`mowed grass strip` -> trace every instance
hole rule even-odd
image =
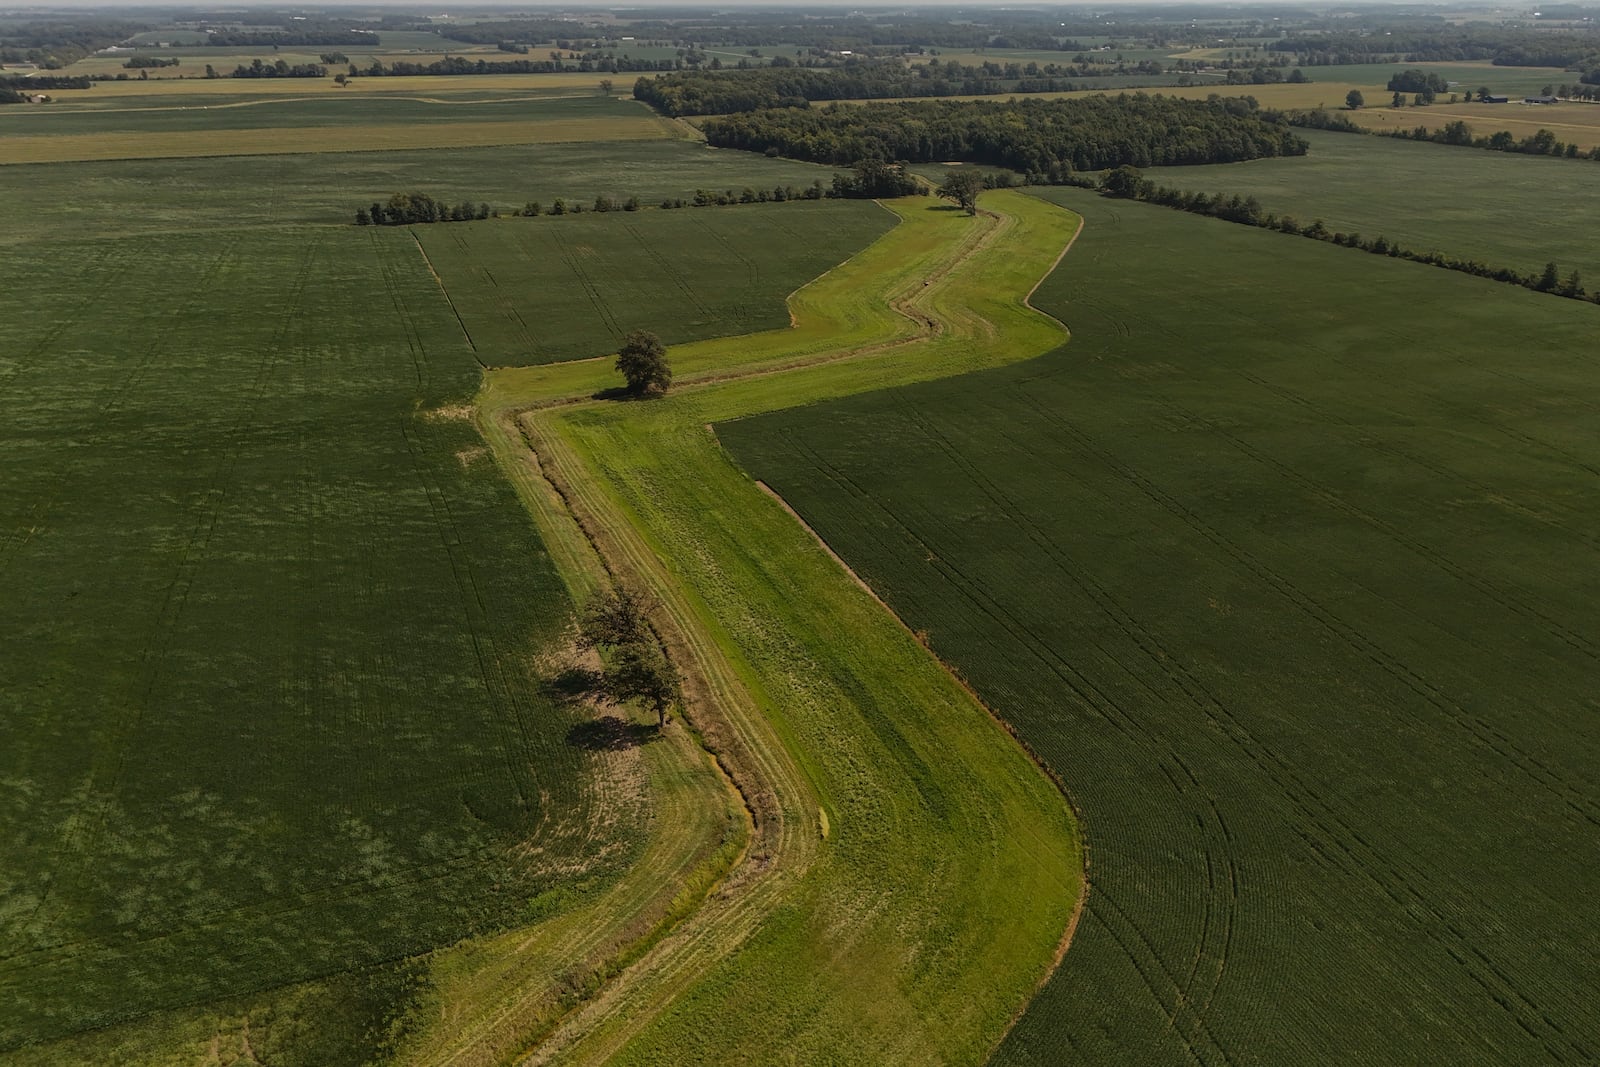
[[[524,431],[616,568],[655,589],[667,610],[670,640],[710,700],[696,711],[728,741],[746,795],[759,798],[755,863],[540,1049],[540,1062],[730,1062],[787,1056],[806,1061],[912,1062],[981,1060],[1047,968],[1078,896],[1080,861],[1070,813],[1062,795],[935,660],[782,509],[727,460],[705,423],[1038,354],[1062,340],[1060,326],[1023,306],[1023,294],[1048,270],[1074,230],[1075,217],[1006,193],[992,197],[1001,217],[971,219],[917,199],[893,205],[904,221],[875,245],[795,295],[795,329],[673,349],[686,384],[660,403],[551,406],[523,417]],[[494,373],[479,404],[487,413],[581,396],[612,380],[603,360]]]
[[[0,163],[15,164],[127,159],[182,158],[375,151],[427,148],[459,148],[506,145],[657,140],[673,136],[673,130],[652,116],[642,114],[594,119],[547,119],[439,124],[364,124],[348,126],[211,130],[204,134],[155,132],[38,136],[8,136],[0,150]]]
[[[1475,279],[1069,189],[1047,192],[1086,217],[1085,233],[1035,299],[1071,325],[1072,342],[1044,359],[1001,370],[784,412],[719,428],[734,455],[777,489],[1063,775],[1079,804],[1093,861],[1087,910],[1064,964],[996,1056],[997,1064],[1057,1064],[1067,1048],[1086,1063],[1584,1062],[1596,1058],[1591,848],[1600,812],[1600,739],[1593,704],[1597,445],[1591,428],[1600,397],[1592,339],[1600,309]]]

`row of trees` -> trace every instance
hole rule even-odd
[[[227,76],[233,78],[322,78],[328,75],[327,68],[319,64],[290,64],[281,58],[269,64],[258,58],[247,65],[240,64]],[[215,73],[208,64],[207,71],[208,78]]]
[[[17,91],[36,91],[58,89],[87,89],[93,86],[93,80],[86,76],[48,75],[37,75],[28,77],[0,75],[0,89],[7,89]]]
[[[1125,93],[1116,97],[1007,101],[921,101],[828,107],[820,110],[771,109],[708,120],[703,127],[709,144],[832,164],[875,158],[916,162],[963,161],[1003,167],[1038,177],[1131,164],[1139,166],[1228,162],[1305,153],[1308,146],[1280,117],[1261,115],[1251,97],[1193,100]]]
[[[808,187],[776,186],[770,190],[745,187],[742,191],[698,189],[691,198],[665,198],[658,207],[670,209],[842,198],[888,198],[927,194],[927,187],[905,171],[904,164],[872,159],[859,161],[848,174],[835,174],[830,185],[818,178]],[[394,194],[386,204],[376,202],[355,212],[356,225],[404,225],[485,219],[500,215],[486,203],[465,202],[452,206],[425,193]],[[559,216],[584,213],[637,212],[644,207],[637,195],[621,198],[600,193],[592,202],[556,197],[548,206],[539,201],[530,201],[509,213],[514,217]],[[939,195],[953,195],[948,191],[975,180],[978,189],[1011,184],[1009,174],[984,175],[964,170],[959,182],[941,187]],[[966,195],[957,197],[964,206],[970,206]]]
[[[571,72],[628,72],[673,70],[672,60],[617,59],[594,62],[582,61],[569,63],[558,59],[487,60],[448,56],[427,64],[398,60],[385,64],[376,58],[366,67],[349,66],[348,74],[353,77],[490,75]]]
[[[1133,65],[1093,63],[1087,56],[1072,64],[986,61],[977,67],[952,61],[909,66],[899,60],[851,59],[838,66],[811,65],[797,66],[778,57],[768,67],[727,71],[687,70],[636,81],[633,95],[668,116],[718,115],[777,107],[805,107],[808,103],[863,99],[946,98],[954,96],[1028,94],[1070,91],[1081,86],[1071,79],[1101,78],[1124,73],[1159,75],[1166,71],[1160,62],[1145,60]],[[1262,84],[1309,81],[1302,71],[1259,65],[1227,71],[1228,84]]]
[[[1389,79],[1386,88],[1391,92],[1436,94],[1448,92],[1448,82],[1436,72],[1426,72],[1414,68],[1398,72]]]
[[[568,214],[579,214],[584,212],[585,208],[582,200],[569,202],[564,198],[557,197],[546,210],[539,201],[528,201],[524,207],[513,211],[511,215],[531,217],[546,214],[558,216]],[[638,196],[631,196],[623,200],[602,194],[597,196],[588,210],[599,213],[618,211],[635,212],[640,210],[642,206]]]
[[[1107,172],[1101,178],[1101,191],[1106,196],[1139,200],[1245,225],[1249,225],[1415,262],[1574,299],[1590,299],[1576,269],[1563,279],[1555,262],[1550,262],[1538,273],[1524,273],[1508,267],[1493,267],[1477,260],[1458,259],[1436,251],[1418,252],[1405,248],[1381,235],[1374,239],[1364,239],[1360,234],[1330,231],[1320,218],[1303,226],[1292,217],[1266,213],[1255,197],[1213,195],[1158,185],[1144,178],[1137,168],[1123,166]],[[1591,298],[1600,303],[1600,291]]]
[[[473,204],[467,201],[453,206],[422,192],[392,194],[387,204],[375,202],[368,208],[357,209],[355,219],[356,225],[405,225],[486,219],[493,214],[487,203]]]

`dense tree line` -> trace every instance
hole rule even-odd
[[[328,73],[327,68],[319,64],[290,64],[281,59],[269,64],[258,58],[253,60],[249,65],[239,65],[227,76],[233,78],[319,78],[326,77]]]
[[[0,63],[34,63],[46,69],[59,69],[102,49],[150,28],[148,24],[124,20],[89,17],[70,21],[36,21],[0,26]]]
[[[46,75],[36,75],[28,77],[0,75],[0,88],[15,90],[35,91],[57,89],[87,89],[92,87],[94,81],[86,76]]]
[[[377,59],[365,68],[352,67],[349,73],[353,76],[371,77],[392,76],[442,76],[553,73],[566,71],[587,72],[626,72],[674,70],[675,60],[612,60],[564,62],[556,59],[536,60],[471,60],[464,57],[448,57],[426,64],[404,61],[394,61],[386,65]]]
[[[1391,92],[1435,94],[1448,92],[1448,82],[1436,72],[1425,72],[1415,68],[1402,71],[1392,76],[1385,87]]]
[[[633,95],[668,116],[714,115],[781,107],[802,107],[811,102],[864,99],[919,98],[1069,91],[1077,87],[1069,78],[1105,75],[1088,65],[986,62],[976,67],[952,61],[909,66],[898,60],[850,60],[837,65],[814,60],[798,64],[779,56],[768,67],[729,71],[684,71],[636,81]]]
[[[394,193],[385,204],[375,202],[368,208],[358,209],[355,215],[356,225],[406,225],[487,219],[492,213],[488,203],[475,204],[465,202],[452,206],[425,193]]]
[[[148,56],[133,56],[121,65],[126,69],[157,69],[178,66],[182,61],[177,58],[167,58]]]
[[[1073,171],[1096,170],[1127,164],[1142,166],[1226,162],[1305,153],[1309,146],[1279,117],[1264,117],[1251,97],[1196,100],[1126,94],[1115,97],[1008,101],[920,101],[806,109],[772,109],[717,118],[704,123],[709,144],[837,165],[871,157],[918,162],[962,161],[999,166],[1024,173],[1032,183],[1059,182]]]
[[[1418,252],[1405,248],[1383,236],[1367,240],[1359,234],[1330,231],[1320,218],[1303,227],[1295,218],[1266,213],[1255,197],[1213,195],[1158,185],[1143,178],[1137,168],[1123,166],[1107,172],[1099,182],[1103,195],[1139,200],[1231,222],[1264,228],[1395,258],[1399,258],[1574,299],[1590,299],[1575,269],[1563,279],[1555,262],[1548,263],[1540,273],[1529,274],[1505,267],[1492,267],[1480,261],[1452,257],[1436,251]],[[1600,303],[1600,291],[1591,298]]]
[[[1530,29],[1467,27],[1432,27],[1421,30],[1392,29],[1381,36],[1355,32],[1289,36],[1269,44],[1268,49],[1298,53],[1306,65],[1388,62],[1424,62],[1490,60],[1496,65],[1570,67],[1600,52],[1600,36],[1588,33],[1559,33]]]

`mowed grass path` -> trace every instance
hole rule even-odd
[[[679,384],[667,399],[640,404],[583,401],[616,380],[607,360],[496,372],[479,401],[508,466],[525,462],[519,431],[614,570],[660,597],[667,643],[690,673],[694,722],[730,769],[753,812],[753,837],[742,863],[705,906],[540,1046],[536,1062],[973,1062],[984,1058],[1050,966],[1078,898],[1081,869],[1073,821],[1064,797],[956,681],[774,501],[728,460],[707,424],[785,406],[1027,358],[1057,345],[1065,333],[1022,301],[1066,245],[1077,218],[1013,193],[991,198],[998,215],[972,219],[919,198],[893,204],[903,222],[872,247],[793,296],[794,329],[674,348]]]
[[[1087,910],[1066,961],[999,1052],[996,1063],[1575,1063],[1595,1060],[1600,948],[1592,898],[1600,771],[1596,634],[1600,378],[1593,347],[1600,309],[1428,268],[1071,190],[1044,193],[1086,216],[1086,231],[1035,299],[1070,324],[1073,341],[1044,359],[997,371],[778,413],[720,429],[735,455],[778,489],[913,627],[918,627],[1073,788],[1092,860]]]

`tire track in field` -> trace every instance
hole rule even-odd
[[[1505,436],[1534,451],[1555,454],[1593,477],[1600,478],[1600,469],[1586,459],[1542,438],[1488,418],[1482,409],[1468,407],[1433,393],[1433,400],[1465,424],[1477,424]],[[1418,385],[1416,381],[1391,373],[1387,365],[1374,361],[1357,364],[1343,354],[1318,344],[1314,338],[1298,337],[1295,343],[1325,357],[1328,361],[1345,369],[1357,378],[1374,379],[1385,382],[1402,394],[1416,391]],[[1451,361],[1461,366],[1523,384],[1536,393],[1543,392],[1545,387],[1507,371],[1468,361],[1462,356],[1450,356]],[[1400,329],[1389,329],[1384,332],[1397,340],[1396,350],[1429,350],[1432,338],[1412,334]],[[1269,333],[1273,325],[1243,312],[1233,312],[1231,317]]]
[[[408,232],[430,276],[434,281],[457,323],[480,368],[485,366],[478,354],[478,349],[465,322],[455,304],[444,281],[435,268],[414,227],[408,227]],[[452,237],[461,245],[462,240],[459,234],[452,233]]]
[[[1408,896],[1396,896],[1394,890],[1379,881],[1380,888],[1398,905],[1408,910],[1418,902],[1433,911],[1437,920],[1452,930],[1456,927],[1444,921],[1444,915],[1436,910],[1411,887],[1419,876],[1403,872],[1392,864],[1386,864],[1376,856],[1355,831],[1329,808],[1318,799],[1316,791],[1310,788],[1288,768],[1279,764],[1278,773],[1274,773],[1259,757],[1254,757],[1252,761],[1269,773],[1272,777],[1292,800],[1299,794],[1296,804],[1301,807],[1303,815],[1310,818],[1314,824],[1319,825],[1326,836],[1335,839],[1356,840],[1362,847],[1365,857],[1358,859],[1352,855],[1353,864],[1347,870],[1368,870],[1374,864],[1388,867],[1392,878],[1407,891]],[[985,485],[982,476],[970,468],[959,454],[951,449],[937,430],[924,422],[921,428],[930,439],[940,443],[941,447],[980,484],[980,488],[985,488],[989,495],[992,503],[1014,522],[1020,522],[1021,517],[1009,507],[1004,495],[994,491],[992,485]],[[1198,686],[1215,710],[1226,716],[1235,730],[1243,730],[1242,725],[1227,712],[1204,687],[1199,684],[1187,671],[1182,671],[1188,678],[1189,685],[1183,685],[1184,690],[1190,690],[1190,685]],[[1047,539],[1035,535],[1035,542],[1048,553],[1056,556],[1064,574],[1073,577],[1071,570],[1059,556]],[[1263,753],[1270,752],[1248,730],[1243,731],[1250,745]],[[1331,830],[1321,819],[1332,817],[1339,830]],[[1163,665],[1178,663],[1166,654],[1157,662]],[[1323,818],[1318,818],[1312,808],[1322,808]],[[867,495],[857,489],[854,495],[860,500]],[[1236,876],[1230,876],[1230,884],[1236,887]],[[1505,1000],[1503,995],[1495,998],[1504,1004]],[[1109,460],[1108,456],[1102,455],[1102,460]],[[1225,943],[1232,938],[1230,934],[1225,939]],[[1293,781],[1293,787],[1289,787],[1289,781]],[[1289,778],[1285,781],[1285,773]],[[1205,1001],[1209,1003],[1209,995]],[[1544,1013],[1538,1012],[1542,1018]],[[1059,419],[1052,420],[1061,423]],[[1349,851],[1347,844],[1344,848]],[[1516,995],[1513,989],[1512,996]]]
[[[1162,646],[1151,631],[1141,626],[1108,590],[1072,564],[1056,543],[978,465],[973,462],[905,396],[896,397],[903,414],[982,492],[992,508],[1012,527],[1024,531],[1036,550],[1054,563],[1060,575],[1101,611],[1160,674],[1164,674],[1192,703],[1215,722],[1219,711],[1226,713],[1218,700],[1198,698],[1197,691],[1211,697],[1171,651]],[[1201,850],[1211,891],[1202,896],[1201,930],[1187,977],[1175,983],[1179,999],[1203,1018],[1226,969],[1236,920],[1237,890],[1237,863],[1216,800],[1175,752],[1165,752],[1203,799],[1203,804],[1192,801],[1185,803],[1209,845]],[[1217,854],[1228,874],[1226,895],[1216,892]],[[1188,796],[1191,792],[1164,768],[1177,796]],[[1199,971],[1205,959],[1215,958],[1214,972],[1201,979]],[[1027,628],[1006,611],[1019,630]]]
[[[761,275],[759,265],[745,254],[742,250],[713,224],[709,222],[702,231],[711,235],[729,254],[746,268],[748,284],[753,288],[759,286]]]
[[[381,264],[381,275],[395,315],[395,321],[401,324],[407,342],[408,354],[414,370],[414,384],[419,396],[426,394],[431,383],[431,369],[424,356],[421,334],[409,307],[409,302],[402,297],[401,270],[396,261],[392,245],[374,232],[370,237],[375,256]]]
[[[1301,474],[1299,470],[1252,446],[1222,426],[1179,405],[1167,398],[1161,397],[1165,407],[1180,414],[1191,423],[1225,440],[1237,451],[1300,486],[1320,502],[1377,530],[1461,583],[1475,589],[1485,597],[1511,613],[1541,624],[1546,632],[1592,660],[1600,660],[1600,650],[1586,638],[1553,619],[1518,594],[1484,578],[1386,520],[1350,501],[1325,485]]]
[[[615,337],[621,338],[626,331],[621,328],[608,303],[586,269],[581,263],[578,255],[574,253],[563,236],[551,230],[549,235],[569,269],[578,280],[583,291],[600,320]]]
[[[1373,437],[1355,422],[1335,411],[1329,410],[1300,393],[1239,368],[1234,368],[1233,373],[1264,391],[1313,414],[1320,423],[1340,427],[1346,442],[1376,453],[1409,463],[1429,472],[1443,481],[1461,484],[1478,492],[1487,499],[1504,498],[1505,488],[1486,485],[1469,473],[1427,458],[1396,444]],[[1600,536],[1578,529],[1540,513],[1535,507],[1506,500],[1516,514],[1568,535],[1588,548],[1600,548]],[[1558,499],[1543,499],[1540,506],[1571,515],[1575,509]]]
[[[1368,642],[1391,676],[1403,681],[1405,685],[1506,763],[1522,771],[1537,786],[1547,791],[1577,816],[1600,829],[1600,808],[1580,787],[1550,767],[1480,716],[1470,713],[1449,695],[1374,644]],[[1351,515],[1413,551],[1460,581],[1461,567],[1425,545],[1419,551],[1413,539],[1391,524],[1354,504],[1221,427],[1169,401],[1166,405],[1189,421],[1222,438],[1253,461],[1274,470],[1334,510]],[[1488,599],[1515,614],[1514,601],[1505,600],[1484,589],[1494,585],[1473,575],[1473,581],[1463,582],[1482,592]],[[1567,644],[1593,657],[1593,652],[1568,639]],[[1572,633],[1560,627],[1553,637]],[[1541,619],[1548,618],[1533,608],[1531,612]]]
[[[506,680],[501,655],[490,634],[492,615],[485,602],[472,565],[471,553],[463,550],[465,543],[446,496],[428,459],[430,454],[419,439],[413,416],[404,417],[400,431],[411,458],[412,474],[426,502],[456,586],[457,596],[482,690],[491,702],[513,709],[513,714],[492,716],[502,737],[499,746],[509,780],[514,784],[520,806],[530,810],[534,784],[526,766],[516,755],[534,750],[526,725],[529,710],[519,698],[517,688]],[[541,806],[538,810],[541,823],[550,818],[550,812]],[[516,736],[512,734],[506,718],[515,720]]]
[[[636,242],[644,253],[657,267],[664,277],[668,278],[683,295],[687,301],[703,315],[710,316],[712,312],[683,274],[669,258],[661,254],[648,239],[632,223],[624,223],[624,228]]]
[[[1490,982],[1465,957],[1482,954],[1428,895],[1416,887],[1428,883],[1426,875],[1406,868],[1399,859],[1374,847],[1312,787],[1269,747],[1261,746],[1261,753],[1276,770],[1271,775],[1294,805],[1324,834],[1327,842],[1345,855],[1341,866],[1349,875],[1368,882],[1406,915],[1426,914],[1430,935],[1478,983]],[[1219,549],[1270,589],[1280,594],[1337,640],[1433,704],[1426,686],[1414,684],[1415,675],[1320,604],[1214,528],[1143,475],[1101,447],[1069,421],[1025,395],[1021,398],[1063,429],[1112,472]],[[1502,980],[1492,999],[1521,1027],[1537,1037],[1559,1062],[1565,1060],[1550,1042],[1559,1038],[1560,1028],[1509,980]],[[1258,746],[1252,734],[1212,697],[1212,705]],[[1545,1025],[1543,1033],[1527,1018],[1530,1014]],[[1579,1055],[1569,1042],[1567,1051]]]
[[[90,282],[103,276],[105,283],[78,286],[82,295],[62,310],[60,315],[33,343],[9,356],[10,366],[0,374],[0,398],[13,379],[70,330],[74,328],[123,268],[126,255],[116,255],[113,248],[102,246],[93,262],[85,273],[85,280]],[[61,496],[61,487],[58,481],[53,491],[43,499],[34,501],[29,511],[0,544],[0,577],[4,574],[25,545],[45,526],[48,516]]]
[[[905,538],[922,549],[926,558],[975,614],[986,616],[1018,646],[1031,651],[1036,659],[1087,710],[1097,713],[1105,723],[1123,734],[1131,749],[1166,752],[1156,736],[1146,731],[1138,719],[1064,657],[1054,651],[987,591],[987,586],[941,558],[909,525],[803,442],[790,438],[797,452],[808,457],[814,469],[863,510],[879,516],[886,525],[897,527]],[[1218,1056],[1228,1062],[1228,1053],[1193,1006],[1184,981],[1163,958],[1140,929],[1118,909],[1120,926],[1114,934],[1161,1012],[1196,1062],[1207,1062],[1209,1057]],[[1097,882],[1086,893],[1089,913],[1104,918],[1096,906]],[[1195,1047],[1195,1033],[1204,1041],[1204,1049]]]

